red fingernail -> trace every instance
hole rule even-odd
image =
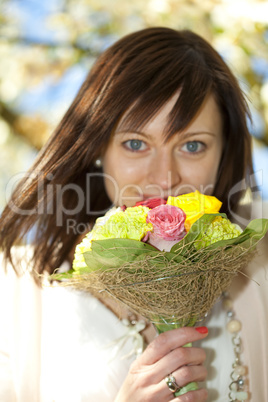
[[[195,327],[195,330],[202,334],[207,334],[208,332],[208,328],[205,326],[201,327]]]

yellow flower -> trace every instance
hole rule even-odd
[[[176,206],[180,208],[185,212],[186,216],[185,227],[188,232],[193,223],[203,215],[206,213],[218,213],[221,207],[222,203],[215,197],[201,194],[197,189],[196,191],[191,193],[185,194],[175,197],[168,197],[167,204]]]

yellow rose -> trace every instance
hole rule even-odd
[[[216,213],[220,210],[222,203],[215,197],[201,194],[197,189],[196,191],[191,193],[185,194],[175,197],[168,197],[167,204],[176,206],[180,208],[185,212],[186,216],[185,227],[187,231],[190,229],[191,225],[205,213]]]

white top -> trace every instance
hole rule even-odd
[[[125,344],[116,341],[127,332],[126,326],[105,306],[89,294],[61,287],[50,287],[38,288],[28,273],[19,279],[10,268],[5,278],[1,269],[0,288],[0,402],[80,402],[84,401],[101,402],[113,402],[135,356],[125,357],[133,348],[133,339],[129,338]],[[235,280],[231,290],[236,315],[242,322],[242,338],[245,351],[243,357],[244,362],[248,366],[249,386],[252,402],[268,402],[268,323],[268,243],[266,238],[260,243],[256,257],[246,270],[247,274],[259,284],[240,275]],[[226,315],[218,301],[206,324],[209,329],[209,335],[201,344],[207,351],[206,365],[209,373],[206,386],[209,390],[209,401],[227,402],[231,368],[234,358],[231,336],[225,329]],[[26,249],[20,249],[20,253],[25,253]]]

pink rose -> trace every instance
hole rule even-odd
[[[154,199],[149,199],[141,201],[136,203],[135,206],[145,206],[151,209],[156,207],[160,205],[166,204],[166,200],[161,198],[152,198]]]
[[[149,241],[152,245],[151,241],[157,238],[169,241],[179,241],[185,236],[186,232],[184,226],[186,215],[183,210],[177,207],[170,205],[161,205],[154,208],[149,211],[147,217],[147,222],[152,223],[153,227],[153,232],[149,232]]]

